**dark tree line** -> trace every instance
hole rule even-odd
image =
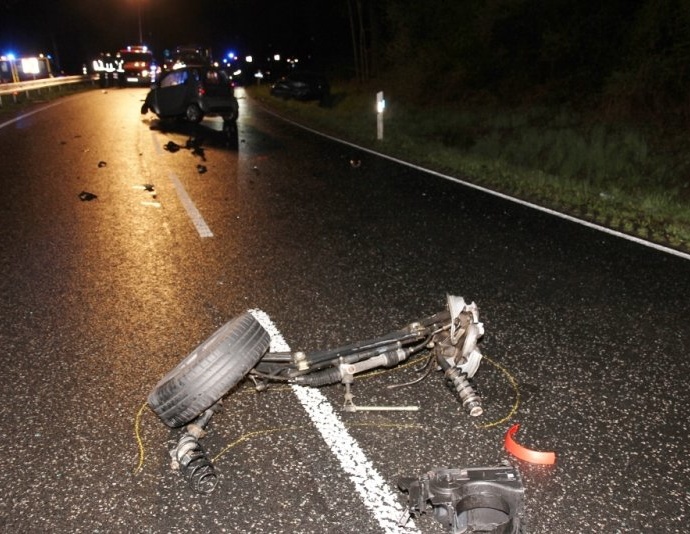
[[[351,11],[358,15],[350,18],[353,29],[356,73],[361,78],[385,73],[407,83],[409,97],[427,98],[431,89],[437,98],[445,101],[480,96],[522,101],[539,99],[601,102],[624,111],[642,107],[650,111],[689,106],[690,58],[690,0],[461,0],[348,0]]]
[[[145,39],[158,49],[185,41],[206,39],[220,51],[226,46],[299,55],[323,70],[337,71],[336,66],[345,66],[347,73],[361,80],[384,75],[409,97],[427,100],[432,92],[436,101],[449,102],[471,98],[489,98],[529,103],[542,100],[599,102],[608,109],[625,113],[640,110],[655,113],[690,110],[688,87],[690,80],[690,0],[299,0],[291,3],[272,0],[143,0],[111,0],[93,3],[80,0],[0,0],[0,35],[3,45],[34,47],[39,51],[54,51],[79,65],[93,53],[134,41],[137,29],[136,6],[141,5]]]

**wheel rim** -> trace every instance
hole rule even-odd
[[[191,122],[200,122],[202,118],[201,110],[196,104],[192,104],[187,107],[186,114],[186,118]]]

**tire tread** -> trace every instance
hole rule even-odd
[[[258,362],[268,349],[270,342],[270,335],[250,313],[246,312],[223,325],[204,341],[160,381],[148,396],[148,404],[161,419],[170,427],[177,427],[188,423],[228,393]]]

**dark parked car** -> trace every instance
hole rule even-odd
[[[182,117],[193,123],[199,123],[205,115],[221,115],[225,121],[236,121],[238,114],[238,103],[235,97],[231,80],[225,71],[209,66],[187,66],[166,73],[161,78],[150,90],[141,109],[142,115],[150,111],[162,118]]]
[[[272,86],[270,91],[272,95],[284,98],[293,98],[301,100],[323,99],[330,94],[330,89],[329,84],[325,77],[318,74],[307,72],[292,72],[276,81]]]

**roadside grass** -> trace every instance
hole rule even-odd
[[[245,87],[249,95],[275,111],[298,122],[401,159],[611,228],[685,251],[690,251],[690,142],[684,135],[660,134],[652,129],[606,120],[599,116],[587,116],[568,109],[527,108],[519,110],[501,110],[469,105],[452,108],[428,106],[422,108],[396,101],[394,92],[387,93],[383,140],[376,140],[375,89],[352,85],[334,85],[329,102],[299,102],[271,97],[268,85]]]

